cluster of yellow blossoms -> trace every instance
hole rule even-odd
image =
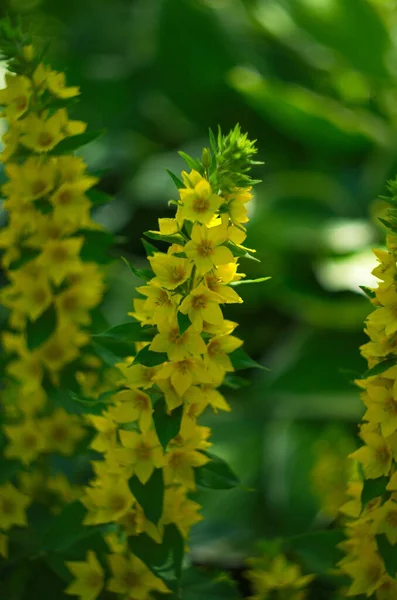
[[[0,303],[9,310],[8,329],[2,335],[4,378],[1,396],[4,443],[3,454],[6,459],[20,461],[26,467],[18,476],[18,487],[9,482],[0,486],[0,552],[6,554],[6,532],[13,526],[27,525],[26,508],[34,499],[33,489],[38,489],[41,484],[67,502],[76,497],[76,490],[61,472],[44,477],[36,461],[50,454],[71,455],[87,430],[80,418],[55,405],[48,392],[58,387],[65,367],[73,364],[73,378],[84,383],[86,375],[78,361],[81,349],[89,343],[90,312],[101,300],[104,288],[103,276],[97,264],[83,259],[84,230],[98,228],[90,218],[91,202],[86,193],[98,180],[88,175],[82,159],[66,153],[60,144],[84,132],[86,125],[79,121],[69,120],[66,108],[60,106],[79,93],[77,87],[66,87],[64,74],[53,71],[42,63],[37,64],[33,47],[26,46],[21,57],[25,74],[6,73],[6,88],[0,91],[0,103],[9,128],[3,137],[4,147],[1,157],[8,180],[1,189],[9,221],[0,234],[1,263],[8,281],[0,293]],[[89,370],[89,356],[85,367]]]
[[[114,576],[105,584],[108,590],[120,593],[128,592],[120,582],[128,580],[130,593],[125,599],[149,598],[152,591],[167,591],[162,580],[153,577],[140,560],[129,551],[131,537],[145,534],[160,544],[167,526],[174,525],[182,539],[187,539],[191,526],[202,518],[199,512],[200,507],[189,495],[196,490],[196,470],[212,460],[208,453],[210,429],[197,424],[197,419],[209,405],[215,410],[230,410],[228,403],[218,389],[227,374],[235,371],[230,356],[243,342],[232,334],[237,324],[224,318],[221,304],[243,302],[230,284],[241,279],[243,275],[237,273],[238,260],[232,252],[233,246],[241,251],[246,234],[244,225],[248,220],[246,203],[252,198],[251,187],[224,193],[212,187],[206,172],[202,174],[193,169],[190,173],[183,172],[176,218],[159,219],[159,232],[148,232],[157,239],[168,240],[171,244],[167,252],[157,252],[153,246],[149,258],[153,274],[146,284],[136,289],[143,299],[135,299],[132,316],[141,323],[143,331],[149,328],[154,332],[152,342],[139,342],[137,356],[118,366],[124,377],[123,388],[112,397],[110,407],[100,415],[89,415],[89,420],[98,431],[91,444],[92,449],[102,454],[102,460],[94,461],[95,478],[86,489],[82,501],[87,509],[85,524],[94,525],[112,522],[118,527],[105,538],[112,551],[108,561]],[[101,584],[91,590],[94,599],[105,583],[94,554],[84,563],[78,563],[77,579],[68,590],[77,593],[87,593],[87,571],[101,573]],[[145,487],[158,498],[154,501],[161,504],[154,514],[140,498]]]
[[[284,554],[278,554],[272,558],[265,554],[258,557],[248,559],[247,562],[250,568],[245,575],[252,585],[253,595],[247,600],[304,600],[308,597],[309,585],[314,579],[314,575],[303,575],[299,566],[288,561]]]
[[[387,237],[387,251],[374,250],[379,263],[372,273],[380,280],[375,290],[367,290],[375,309],[367,319],[366,332],[371,340],[361,347],[362,355],[367,359],[369,369],[364,378],[356,382],[363,391],[361,396],[366,409],[360,429],[360,436],[364,444],[350,456],[359,463],[363,478],[350,482],[348,491],[350,499],[340,510],[347,516],[346,531],[347,540],[340,545],[346,555],[339,564],[341,569],[352,581],[346,592],[348,596],[373,595],[378,600],[394,600],[397,596],[397,564],[394,557],[397,553],[397,473],[396,469],[397,451],[397,364],[396,356],[397,306],[397,273],[396,262],[397,236],[390,232]]]

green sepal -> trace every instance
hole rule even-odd
[[[169,175],[178,189],[184,188],[185,187],[183,181],[182,181],[173,173],[168,169],[166,169],[166,171]]]
[[[212,453],[205,451],[200,451],[211,460],[208,463],[195,469],[195,476],[196,484],[204,488],[217,489],[231,489],[240,485],[240,481],[236,474],[232,470],[226,461]]]
[[[77,135],[71,136],[59,142],[48,154],[55,155],[59,155],[72,153],[79,148],[95,140],[102,136],[105,132],[105,130],[99,130],[95,131],[88,131]]]
[[[156,247],[151,244],[146,240],[143,238],[141,238],[141,241],[144,247],[146,254],[148,257],[153,255],[159,252],[159,251]]]
[[[173,234],[161,234],[160,232],[149,230],[144,233],[144,235],[154,240],[162,241],[174,244],[184,245],[185,243],[183,236],[177,233]]]
[[[164,479],[162,469],[155,469],[147,482],[144,485],[135,474],[128,481],[130,490],[142,508],[148,520],[149,520],[155,524],[157,524],[163,514],[164,496]]]
[[[39,256],[41,252],[40,250],[27,249],[23,249],[21,256],[10,264],[9,270],[12,271],[19,269],[29,262],[29,261],[33,260]]]
[[[268,371],[269,369],[254,360],[240,347],[235,350],[231,353],[229,355],[232,365],[235,370],[241,370],[251,368],[256,368]]]
[[[243,279],[236,281],[231,282],[229,285],[233,287],[236,287],[247,284],[254,284],[261,283],[267,281],[272,278],[269,276],[265,277],[263,277],[255,279],[251,279],[247,280],[248,279]]]
[[[178,311],[177,314],[177,319],[179,331],[180,336],[182,336],[191,325],[191,322],[189,316]]]
[[[385,566],[386,570],[390,577],[395,578],[397,571],[397,546],[390,543],[385,533],[375,535],[379,553],[381,556]]]
[[[361,502],[364,507],[367,504],[372,500],[383,495],[386,491],[386,487],[389,481],[388,477],[382,476],[375,479],[364,479],[363,484],[363,489],[361,495]]]
[[[121,257],[121,258],[135,276],[142,280],[147,281],[153,278],[154,274],[151,270],[147,269],[139,269],[134,267],[125,257]]]
[[[166,353],[160,353],[151,351],[148,346],[143,347],[135,357],[133,365],[140,364],[150,367],[157,366],[162,364],[168,360],[168,357]]]
[[[34,321],[27,320],[26,327],[26,336],[28,348],[31,352],[46,342],[55,331],[57,324],[57,315],[55,307],[51,304],[49,308],[38,317],[38,319]]]
[[[237,589],[237,584],[228,573],[223,572],[212,569],[196,567],[191,567],[183,571],[181,582],[181,598],[184,600],[240,600],[241,597]]]
[[[260,262],[260,260],[253,255],[244,248],[235,244],[234,242],[228,241],[225,245],[230,249],[233,255],[233,256],[247,259],[252,260],[256,262]]]
[[[247,379],[234,374],[235,373],[227,373],[222,383],[222,386],[235,390],[251,385],[251,381]]]
[[[163,448],[166,449],[169,442],[177,436],[180,430],[183,413],[183,404],[170,412],[168,412],[166,403],[164,397],[163,397],[157,401],[155,407],[153,414],[153,419],[157,435]]]
[[[156,328],[152,326],[141,325],[139,322],[130,321],[132,322],[126,322],[108,329],[100,333],[91,335],[94,340],[111,339],[115,341],[132,342],[136,342],[151,341],[157,332]]]
[[[101,190],[96,188],[89,189],[85,194],[89,199],[94,207],[95,206],[96,206],[110,203],[113,199],[114,198]]]
[[[163,539],[161,543],[157,543],[151,538],[145,534],[128,537],[128,544],[130,551],[143,561],[155,575],[161,578],[170,590],[177,594],[180,583],[185,542],[178,528],[173,524],[169,524],[164,527]]]
[[[388,358],[384,359],[378,363],[373,367],[365,372],[362,378],[364,379],[372,376],[376,376],[381,374],[393,366],[397,365],[397,358],[393,357]]]
[[[376,298],[376,294],[375,291],[370,288],[366,286],[359,286],[360,289],[365,293],[368,298],[372,299]]]
[[[191,156],[186,153],[182,151],[178,151],[178,153],[181,157],[191,169],[198,171],[199,173],[203,175],[204,171],[203,167],[200,161],[197,160],[192,158]]]

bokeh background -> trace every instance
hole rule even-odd
[[[98,208],[96,218],[116,234],[119,243],[108,271],[108,291],[103,314],[110,325],[125,321],[137,283],[119,257],[124,255],[139,268],[145,261],[140,239],[143,231],[156,227],[156,218],[172,215],[166,203],[177,193],[164,168],[179,172],[184,166],[177,149],[200,157],[209,127],[226,131],[237,123],[258,141],[259,159],[266,163],[254,172],[263,182],[257,186],[249,227],[248,246],[256,248],[261,264],[249,261],[243,267],[249,277],[272,276],[265,284],[240,288],[245,304],[227,310],[228,317],[241,323],[237,333],[245,339],[247,351],[270,370],[245,373],[252,385],[238,391],[226,390],[234,411],[206,419],[213,428],[215,451],[227,459],[244,483],[241,489],[203,494],[205,520],[194,528],[190,547],[197,562],[237,568],[257,539],[293,535],[328,525],[343,494],[346,455],[354,448],[357,425],[363,411],[353,380],[366,369],[357,347],[364,342],[363,321],[371,307],[358,285],[372,285],[373,246],[383,245],[383,233],[378,219],[385,207],[377,197],[385,191],[385,182],[397,172],[397,12],[391,0],[9,0],[1,3],[1,11],[17,12],[32,32],[52,39],[49,56],[55,68],[66,69],[69,83],[81,85],[82,95],[73,115],[87,121],[91,129],[106,129],[102,137],[82,150],[92,170],[103,173],[102,188],[115,198],[110,205]]]

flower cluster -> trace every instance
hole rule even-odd
[[[264,554],[258,557],[248,559],[247,562],[250,568],[245,575],[252,585],[253,594],[248,600],[306,600],[308,593],[310,584],[315,576],[311,575],[302,575],[301,569],[297,564],[289,562],[284,554],[278,554],[273,557]]]
[[[44,64],[31,45],[16,46],[14,57],[15,72],[6,73],[6,88],[0,91],[0,103],[8,128],[3,137],[4,147],[1,157],[7,180],[1,189],[9,222],[0,233],[1,265],[8,281],[0,293],[0,302],[8,311],[8,330],[2,334],[3,357],[1,363],[4,387],[1,394],[5,468],[16,460],[19,467],[11,482],[0,485],[0,552],[6,554],[6,532],[14,526],[27,525],[26,508],[44,492],[58,498],[51,506],[69,502],[80,493],[62,472],[49,467],[48,458],[52,455],[71,456],[88,430],[80,417],[55,404],[52,394],[58,388],[67,367],[72,366],[71,382],[84,384],[90,372],[89,356],[81,360],[82,349],[90,342],[91,311],[101,302],[104,289],[103,274],[97,263],[84,258],[85,232],[99,230],[90,217],[92,203],[87,193],[99,181],[87,173],[84,161],[69,150],[80,145],[86,127],[85,123],[69,119],[66,104],[79,93],[78,88],[66,86],[64,74],[56,72]]]
[[[152,592],[173,589],[174,579],[165,577],[165,582],[151,574],[140,558],[142,544],[168,545],[169,536],[174,536],[183,552],[192,525],[201,519],[199,504],[192,499],[198,480],[210,463],[223,470],[227,464],[207,451],[211,445],[209,428],[198,424],[198,419],[207,408],[229,411],[230,407],[219,388],[247,357],[241,347],[243,342],[232,333],[238,324],[223,317],[222,305],[243,302],[233,286],[245,276],[238,272],[238,257],[249,254],[242,244],[246,236],[247,206],[252,197],[251,186],[223,190],[217,178],[217,153],[205,150],[203,163],[187,157],[192,170],[182,173],[182,181],[172,175],[180,189],[175,218],[159,219],[159,230],[147,232],[148,237],[170,245],[164,253],[146,242],[151,270],[138,273],[146,279],[145,284],[137,288],[140,298],[134,299],[132,316],[136,323],[125,324],[132,339],[137,342],[136,355],[117,365],[123,376],[121,388],[110,398],[108,407],[100,414],[86,416],[96,432],[90,447],[102,456],[93,462],[95,476],[86,488],[82,501],[87,510],[84,522],[88,527],[113,523],[115,528],[104,536],[110,552],[106,560],[113,575],[105,580],[94,553],[87,556],[86,562],[69,565],[78,578],[68,587],[68,592],[95,599],[103,587],[128,599],[150,597]],[[97,574],[89,591],[87,571]],[[254,150],[251,142],[248,153]]]
[[[388,229],[387,240],[387,250],[374,250],[379,263],[372,273],[380,280],[375,290],[365,289],[376,309],[368,316],[365,330],[370,340],[361,347],[362,355],[367,359],[369,369],[362,379],[355,381],[362,390],[361,398],[366,408],[359,434],[364,444],[350,456],[359,463],[362,474],[361,480],[352,481],[349,486],[349,501],[340,509],[347,516],[346,541],[341,545],[346,555],[339,564],[342,571],[352,580],[346,595],[355,596],[362,594],[373,595],[379,600],[391,600],[397,597],[397,565],[392,559],[397,550],[397,473],[396,469],[397,453],[397,368],[396,350],[397,312],[396,223],[395,219],[396,209],[389,210],[388,219],[383,221]],[[393,196],[388,199],[392,207],[396,206],[396,181],[388,184]]]

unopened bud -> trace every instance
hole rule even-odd
[[[202,154],[202,163],[205,169],[207,169],[210,167],[212,160],[211,154],[209,149],[208,148],[204,148]]]
[[[34,56],[34,50],[33,45],[28,45],[23,47],[23,55],[24,57],[27,62],[31,62],[33,60]]]

